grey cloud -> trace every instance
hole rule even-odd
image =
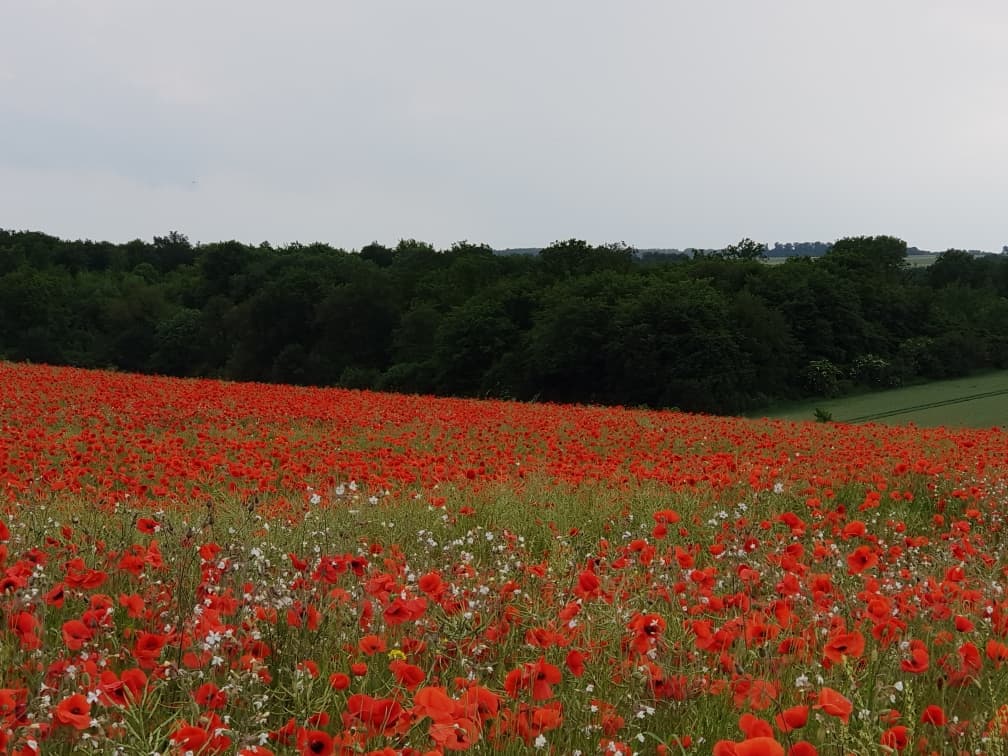
[[[167,219],[194,238],[323,239],[347,247],[412,235],[443,245],[464,237],[501,246],[538,244],[570,236],[651,246],[718,246],[747,235],[769,241],[827,239],[850,233],[895,233],[923,247],[969,246],[999,249],[1008,239],[999,208],[1007,206],[1008,112],[1008,10],[1000,3],[917,2],[818,4],[788,0],[770,3],[604,2],[600,0],[488,4],[445,0],[275,4],[256,1],[211,3],[43,2],[6,6],[0,74],[0,170],[26,183],[15,204],[5,204],[4,226],[32,225],[55,233],[120,238],[164,233]],[[130,212],[88,212],[73,197],[89,188],[107,204]]]

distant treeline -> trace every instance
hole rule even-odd
[[[818,257],[823,255],[830,249],[831,243],[818,241],[814,242],[775,242],[772,247],[764,245],[764,254],[767,258]],[[669,248],[644,248],[633,251],[638,259],[669,257],[691,257],[697,254],[707,254],[716,253],[721,250],[689,248],[685,249]],[[542,248],[534,247],[532,248],[511,248],[495,250],[497,254],[512,255],[516,254],[527,255],[537,255]],[[928,256],[936,253],[915,247],[907,247],[907,254],[911,256]],[[975,255],[989,254],[979,250],[965,250]],[[1008,253],[1008,246],[1004,246],[1003,252]]]
[[[462,242],[440,251],[415,239],[348,252],[325,245],[249,246],[235,241],[193,245],[180,233],[122,244],[61,240],[41,233],[0,231],[0,358],[169,374],[441,394],[670,407],[713,412],[740,411],[780,399],[832,394],[859,384],[876,387],[1008,366],[1008,256],[982,256],[950,250],[925,269],[906,266],[906,243],[888,236],[845,238],[823,248],[815,259],[800,254],[775,267],[760,262],[768,248],[747,240],[722,250],[677,255],[639,254],[623,244],[593,246],[579,240],[560,241],[534,254],[496,254],[487,246]]]

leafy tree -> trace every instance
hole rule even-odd
[[[727,246],[720,252],[720,256],[726,259],[749,261],[763,260],[767,259],[767,245],[762,243],[758,243],[747,237],[734,244]]]
[[[125,244],[123,249],[124,255],[124,267],[129,270],[133,270],[138,266],[145,263],[157,270],[160,266],[160,259],[156,251],[153,246],[139,239],[135,239]]]
[[[300,344],[306,349],[313,345],[317,337],[315,326],[315,308],[321,292],[319,281],[309,270],[302,268],[290,268],[274,278],[243,304],[242,312],[246,325],[231,357],[229,368],[234,376],[242,380],[267,380],[278,355],[289,345]]]
[[[571,238],[565,241],[555,241],[539,253],[539,260],[541,268],[550,276],[556,278],[570,276],[577,272],[591,252],[593,248],[585,241]]]
[[[231,294],[232,279],[249,268],[253,260],[252,251],[236,240],[205,245],[200,248],[197,259],[205,284],[206,296]]]
[[[391,349],[391,363],[421,363],[432,359],[435,345],[435,336],[443,316],[433,304],[417,300],[402,316],[392,336]]]
[[[964,251],[951,249],[941,253],[938,257],[927,269],[928,280],[932,287],[937,288],[953,285],[958,285],[973,288],[979,288],[987,283],[987,272],[982,264],[972,255]]]
[[[839,380],[843,372],[829,360],[812,360],[805,368],[804,377],[807,389],[815,395],[828,397],[835,396],[839,390]]]
[[[320,294],[314,311],[313,328],[319,335],[312,353],[313,361],[312,380],[328,383],[339,380],[339,376],[351,365],[379,371],[388,366],[392,338],[399,321],[400,313],[391,283],[382,270],[371,266],[360,266],[346,282],[328,288]]]
[[[14,359],[58,363],[63,361],[66,332],[66,310],[72,301],[67,292],[69,281],[67,274],[54,271],[38,270],[24,265],[0,278],[0,348]]]
[[[576,275],[590,275],[594,273],[605,271],[627,272],[632,268],[635,250],[622,242],[594,247],[582,240],[570,239],[565,241],[557,241],[544,249],[539,254],[540,264],[545,273],[552,278],[560,278]]]
[[[727,305],[712,287],[701,283],[652,279],[636,296],[626,298],[617,306],[614,333],[607,348],[611,361],[623,363],[617,390],[609,399],[631,404],[645,404],[707,411],[727,407],[737,409],[744,404],[743,390],[738,383],[743,361],[726,317]]]
[[[977,314],[977,329],[982,335],[986,343],[987,360],[991,366],[1001,369],[1008,368],[1008,331],[1005,326],[1008,322],[1008,299],[1001,297],[990,299]]]
[[[372,262],[380,267],[389,267],[394,263],[395,257],[393,250],[380,244],[376,241],[360,249],[359,255],[363,259]]]
[[[196,253],[186,236],[176,231],[171,231],[166,237],[155,236],[153,240],[153,250],[157,260],[159,269],[164,272],[173,270],[183,265],[189,265],[195,261]]]
[[[905,267],[906,243],[889,236],[841,238],[819,260],[801,256],[823,252],[823,243],[776,244],[772,254],[789,258],[783,265],[763,265],[766,247],[746,238],[720,251],[697,252],[694,257],[638,254],[624,243],[595,246],[574,238],[509,256],[463,240],[444,251],[410,238],[391,249],[375,243],[352,255],[323,243],[250,247],[235,241],[193,246],[181,232],[118,244],[0,229],[0,353],[3,357],[181,374],[445,393],[656,405],[720,412],[812,391],[829,394],[850,384],[845,375],[873,386],[890,380],[939,377],[1008,364],[1008,258],[948,250],[930,269]]]
[[[866,354],[855,358],[852,364],[850,374],[853,380],[865,386],[880,388],[891,387],[900,383],[889,361],[875,354]]]
[[[755,400],[787,396],[795,391],[790,381],[800,370],[802,346],[792,333],[791,325],[784,314],[747,289],[743,289],[732,297],[727,306],[727,315],[734,334],[734,339],[744,356],[745,374],[742,378],[747,384],[740,387],[740,391]]]
[[[907,267],[906,257],[907,251],[906,241],[890,236],[859,236],[842,238],[836,241],[822,258],[822,264],[831,270],[838,271],[857,278],[897,278]]]
[[[501,303],[492,299],[472,298],[463,305],[446,315],[440,323],[435,338],[435,363],[438,369],[437,383],[451,394],[474,395],[488,393],[490,388],[484,384],[484,377],[499,360],[514,347],[518,340],[519,332],[509,318]]]
[[[154,350],[147,367],[155,373],[182,376],[192,375],[198,366],[205,351],[205,346],[201,343],[203,332],[201,311],[190,308],[182,308],[175,311],[157,323],[154,330]]]
[[[291,343],[284,346],[273,360],[270,372],[270,380],[277,382],[298,385],[303,385],[309,383],[307,365],[310,358],[305,347],[299,343]]]
[[[642,283],[640,277],[608,271],[560,282],[543,293],[543,306],[533,315],[533,323],[525,342],[525,347],[530,374],[529,383],[542,398],[559,401],[615,401],[612,385],[617,367],[611,364],[613,350],[609,348],[616,332],[615,315],[619,302],[635,296]]]

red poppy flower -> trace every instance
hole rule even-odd
[[[547,662],[543,656],[537,662],[527,663],[521,667],[511,671],[506,677],[504,686],[509,695],[516,698],[522,690],[532,689],[532,698],[537,701],[549,699],[553,694],[551,685],[561,682],[562,676],[559,668]]]
[[[926,646],[921,640],[914,640],[910,642],[910,658],[901,661],[901,669],[906,672],[913,674],[921,674],[930,668],[930,657]]]
[[[432,686],[425,686],[414,695],[414,703],[413,712],[422,717],[429,717],[436,722],[452,721],[456,718],[460,710],[459,704],[450,697],[444,688]]]
[[[601,596],[601,584],[599,578],[592,569],[585,569],[579,574],[577,585],[575,588],[575,595],[585,599]]]
[[[632,646],[637,653],[644,654],[651,650],[661,638],[666,628],[666,621],[660,615],[652,613],[634,615],[627,627],[633,634]]]
[[[733,702],[739,707],[748,706],[754,710],[759,711],[766,710],[778,700],[780,688],[780,684],[775,681],[758,678],[741,677],[732,682],[733,692]]]
[[[853,710],[853,706],[850,700],[834,689],[828,687],[824,687],[819,691],[817,703],[813,708],[821,710],[827,714],[838,718],[846,724]]]
[[[824,648],[824,657],[831,662],[840,663],[847,657],[856,659],[863,655],[865,647],[865,640],[863,635],[856,630],[848,632],[842,631],[831,634]]]
[[[909,742],[907,728],[902,725],[896,725],[886,730],[882,735],[880,740],[880,744],[890,749],[901,751],[905,749]]]
[[[80,650],[84,644],[92,640],[94,636],[94,631],[79,620],[75,619],[64,622],[62,628],[61,633],[64,643],[69,650]]]
[[[377,733],[390,732],[394,730],[403,711],[399,703],[389,698],[376,699],[364,694],[354,694],[347,699],[346,710],[344,716],[346,726],[352,726],[354,722],[358,722],[366,726],[370,732]]]
[[[985,649],[986,657],[993,662],[995,667],[999,669],[1002,663],[1008,662],[1008,644],[997,641],[993,639],[989,639]]]
[[[389,669],[395,677],[398,683],[409,690],[415,690],[426,678],[426,674],[422,668],[406,662],[400,659],[396,659],[389,663]]]
[[[55,585],[50,591],[46,593],[45,598],[47,605],[62,608],[65,598],[65,585],[61,582]],[[0,560],[0,565],[2,565],[2,560]]]
[[[165,635],[147,632],[141,632],[138,635],[133,648],[133,654],[142,669],[151,669],[155,666],[163,648],[169,638]]]
[[[926,707],[922,713],[920,721],[925,724],[930,724],[938,727],[945,726],[947,719],[944,710],[938,705],[931,704]]]
[[[110,670],[101,671],[98,690],[104,705],[126,706],[139,698],[147,684],[147,676],[139,669],[124,670],[120,676]]]
[[[744,713],[739,717],[738,726],[747,739],[773,736],[773,729],[770,723],[749,713]]]
[[[377,635],[366,635],[361,638],[358,643],[358,647],[361,652],[368,656],[384,652],[388,649],[385,640]]]
[[[335,747],[332,736],[321,730],[311,729],[309,730],[301,730],[297,736],[297,747],[299,750],[299,756],[331,756],[334,752]]]
[[[462,718],[452,721],[432,722],[429,728],[428,733],[431,738],[440,748],[450,751],[463,751],[468,749],[479,740],[480,734],[479,727],[469,719]]]
[[[295,719],[291,716],[286,723],[277,729],[270,732],[270,739],[283,745],[289,745],[294,742],[299,728]]]
[[[215,714],[211,714],[202,726],[190,724],[183,720],[170,737],[171,742],[175,744],[180,750],[203,754],[223,754],[231,747],[231,739],[226,733],[221,719]]]
[[[788,733],[794,730],[804,727],[807,723],[810,708],[806,705],[797,705],[784,710],[775,719],[775,723],[781,732]]]
[[[32,612],[20,611],[12,614],[8,620],[8,626],[16,635],[23,650],[32,650],[40,648],[43,643],[37,633],[40,623]]]
[[[60,724],[70,726],[78,730],[86,729],[90,726],[91,718],[90,704],[83,694],[74,694],[62,700],[55,708],[53,714],[54,720]]]
[[[947,654],[939,659],[939,664],[945,672],[948,683],[954,686],[961,687],[969,684],[975,680],[977,675],[982,669],[982,659],[978,648],[972,642],[968,642],[959,647],[955,655]]]
[[[466,718],[481,723],[497,717],[500,706],[500,700],[499,696],[481,685],[469,683],[462,695],[462,701]]]
[[[954,624],[957,631],[965,633],[970,632],[974,629],[975,626],[973,622],[963,615],[956,615],[954,619]]]
[[[879,560],[877,553],[870,547],[865,545],[857,548],[847,557],[847,563],[849,571],[853,574],[860,574],[869,569],[877,565]]]
[[[581,677],[584,673],[584,668],[585,654],[575,648],[567,653],[565,660],[565,665],[570,672],[576,677]]]
[[[193,695],[193,699],[197,704],[206,709],[219,709],[226,706],[228,698],[227,693],[221,690],[211,681],[200,686]]]
[[[329,678],[329,684],[336,690],[344,690],[349,687],[350,681],[349,676],[344,673],[340,673],[332,673]]]
[[[418,581],[418,586],[421,591],[428,595],[437,598],[445,589],[444,584],[440,573],[433,571],[421,576]]]
[[[119,597],[119,604],[126,609],[127,616],[131,618],[137,618],[142,617],[145,608],[145,604],[141,596],[134,594],[128,595],[122,593]]]
[[[785,752],[783,747],[775,738],[768,736],[758,736],[760,737],[749,738],[735,744],[734,751],[735,756],[785,756]]]
[[[413,622],[423,616],[427,607],[427,599],[419,598],[406,599],[396,598],[383,611],[382,615],[387,624],[391,626],[399,625],[408,622]]]
[[[182,722],[180,726],[175,730],[170,739],[180,750],[194,753],[202,750],[204,746],[208,744],[210,739],[210,733],[204,728],[197,726]]]

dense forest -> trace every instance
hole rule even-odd
[[[156,373],[441,394],[670,407],[711,412],[740,412],[778,399],[835,394],[858,386],[879,387],[1008,366],[1008,255],[980,256],[950,249],[926,269],[906,265],[907,244],[889,236],[845,238],[823,247],[821,257],[796,256],[773,266],[763,261],[768,249],[747,239],[723,250],[676,255],[639,255],[623,244],[595,246],[576,240],[557,242],[535,254],[496,254],[487,246],[462,242],[440,251],[423,242],[404,240],[392,249],[375,243],[352,253],[325,245],[249,246],[234,241],[194,245],[180,233],[122,244],[61,240],[41,233],[0,231],[0,358]]]

